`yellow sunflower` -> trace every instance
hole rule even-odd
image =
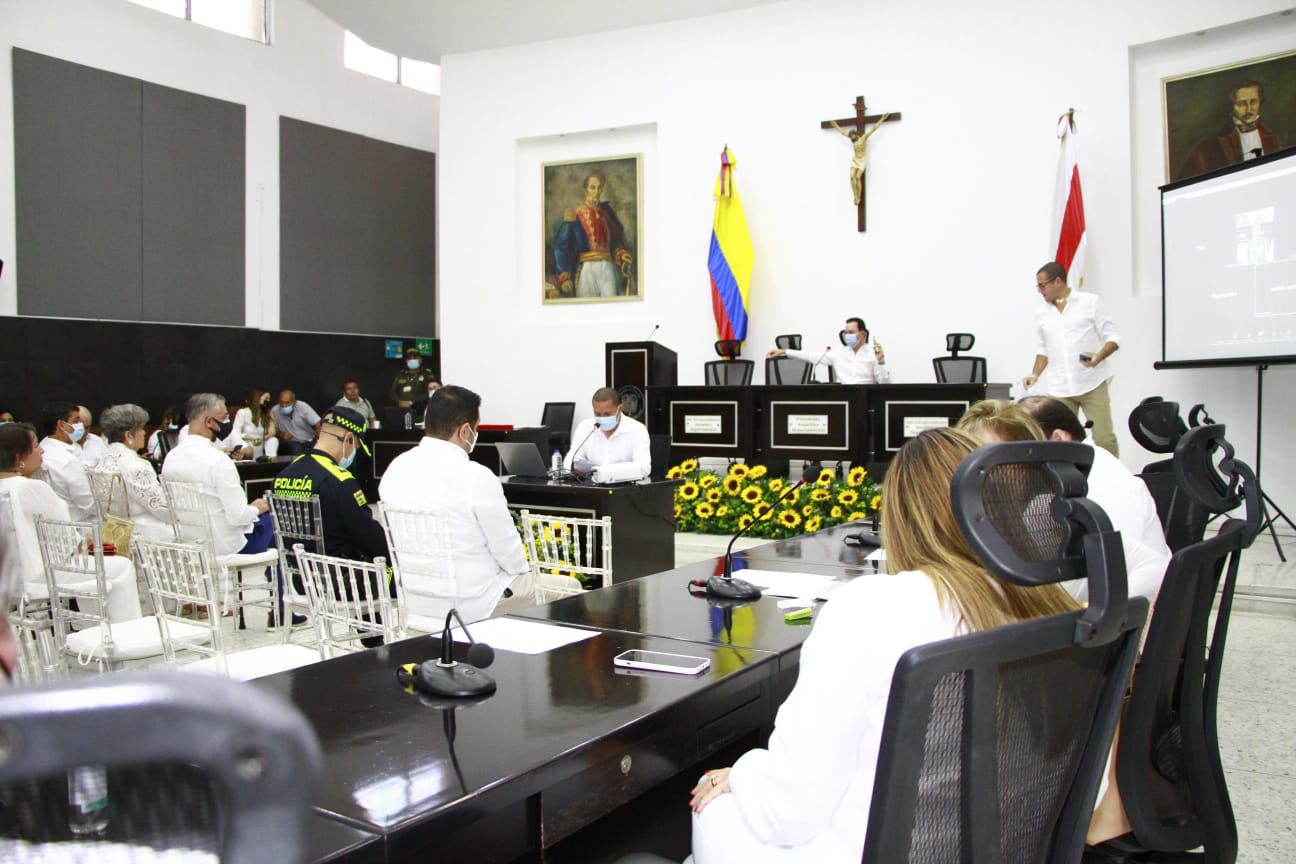
[[[847,518],[847,521],[856,521],[863,520],[868,518],[866,513],[859,511],[852,511]]]
[[[867,470],[862,466],[856,466],[851,469],[848,474],[847,480],[848,486],[857,487],[863,483],[867,476]]]
[[[737,463],[729,467],[729,474],[740,479],[746,477],[750,470],[749,466],[741,463]]]
[[[770,479],[768,486],[769,490],[774,493],[778,493],[782,491],[785,485],[783,480],[779,478]]]
[[[812,504],[807,504],[802,507],[802,513],[805,517],[809,517],[813,514],[815,509]]]
[[[721,490],[717,489],[711,489],[706,494],[706,500],[711,503],[714,504],[719,502],[723,496]]]
[[[815,488],[810,494],[811,500],[817,502],[823,502],[828,501],[831,497],[831,493],[825,489],[819,488]]]
[[[683,462],[679,466],[682,474],[686,474],[691,473],[699,468],[697,459],[688,459]]]
[[[835,479],[835,474],[831,469],[823,468],[820,473],[819,476],[815,482],[817,486],[823,487],[831,485]]]
[[[667,479],[679,479],[683,475],[679,466],[673,466],[667,471],[666,475]]]
[[[693,509],[696,515],[704,519],[710,518],[714,513],[714,508],[710,502],[702,501],[695,505]]]
[[[748,475],[749,479],[758,479],[766,475],[768,469],[763,465],[752,466]]]
[[[772,511],[772,507],[770,504],[763,502],[759,502],[753,508],[753,515],[758,519],[765,519]]]
[[[796,528],[802,521],[801,516],[792,510],[784,509],[778,513],[778,519],[782,525],[788,528]]]
[[[749,526],[753,522],[753,517],[748,514],[744,514],[739,517],[738,524],[740,529],[743,529]]]
[[[799,503],[801,492],[800,490],[794,490],[785,500],[790,506]]]
[[[842,518],[844,512],[842,506],[832,506],[830,513],[831,518],[838,519]]]
[[[870,502],[870,507],[875,510],[879,508],[881,503],[882,498],[881,494],[876,494],[878,495],[874,495]]]
[[[682,508],[680,504],[674,504],[674,516],[677,520],[679,518],[682,512]]]
[[[728,515],[729,511],[728,505],[720,505],[716,510],[716,517],[724,517]]]
[[[716,484],[719,478],[713,474],[705,474],[700,478],[699,482],[703,489],[707,489]]]
[[[859,499],[859,493],[850,489],[843,489],[837,496],[838,502],[846,506],[854,505]]]
[[[700,492],[700,487],[695,483],[690,481],[683,484],[679,490],[679,496],[683,499],[689,501],[696,499]]]
[[[737,495],[742,486],[742,479],[729,474],[723,481],[723,488],[726,494],[732,496]]]
[[[763,497],[761,489],[756,486],[747,486],[742,492],[741,497],[743,501],[749,504],[754,504],[761,501]]]
[[[822,525],[822,521],[821,517],[816,515],[807,519],[805,523],[805,531],[808,533],[812,533],[818,531]]]

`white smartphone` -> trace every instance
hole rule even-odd
[[[631,649],[621,653],[614,658],[614,665],[625,668],[688,675],[698,674],[710,668],[710,659],[691,656]]]

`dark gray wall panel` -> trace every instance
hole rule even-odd
[[[15,48],[13,54],[18,299],[19,314],[138,320],[141,315],[141,81],[74,64]]]
[[[242,326],[245,321],[245,177],[245,106],[144,82],[142,119],[143,185],[143,320]]]
[[[280,319],[284,329],[320,332],[435,334],[435,155],[288,118],[280,118]]]

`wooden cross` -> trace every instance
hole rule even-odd
[[[841,127],[851,127],[860,137],[872,133],[866,128],[869,123],[879,124],[883,122],[899,121],[903,118],[900,112],[884,114],[867,115],[864,96],[857,96],[854,103],[855,109],[855,116],[836,120],[821,121],[821,129],[831,129],[835,131],[839,131],[834,125]],[[860,174],[860,192],[858,208],[858,231],[863,233],[866,229],[866,202],[864,192],[864,172]]]

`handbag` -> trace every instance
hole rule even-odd
[[[129,496],[126,489],[124,477],[119,473],[114,475],[109,487],[108,501],[102,521],[101,536],[106,547],[110,543],[116,548],[116,554],[121,557],[130,557],[130,542],[133,531],[133,522],[130,517]],[[127,515],[125,518],[114,515],[112,511],[113,492],[120,485]]]

